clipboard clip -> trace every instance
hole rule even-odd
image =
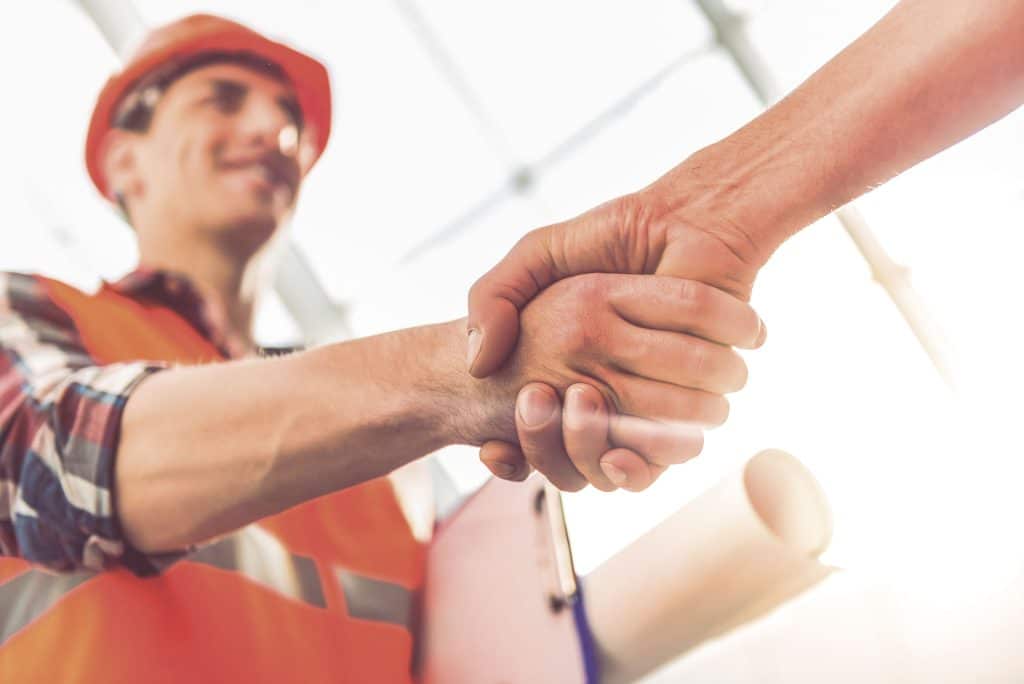
[[[546,592],[548,604],[552,612],[557,613],[572,606],[578,599],[578,587],[561,496],[558,490],[546,480],[541,480],[541,484],[532,500],[533,513],[538,520],[538,550],[542,555],[541,559],[542,564],[551,568],[549,586]]]

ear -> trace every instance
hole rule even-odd
[[[141,136],[137,133],[113,128],[106,136],[101,151],[101,165],[107,181],[108,200],[117,203],[116,193],[120,193],[125,200],[135,199],[142,193],[143,185],[139,165],[139,145]]]
[[[299,136],[297,143],[298,145],[296,156],[300,171],[300,177],[304,178],[315,162],[317,149],[315,143],[318,132],[311,127],[307,127]]]

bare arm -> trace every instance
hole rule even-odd
[[[820,217],[1007,114],[1024,102],[1024,0],[904,0],[877,24],[784,99],[732,135],[696,153],[642,191],[609,202],[568,221],[529,232],[500,263],[473,286],[469,299],[469,367],[480,378],[499,368],[516,342],[519,309],[548,284],[573,274],[589,272],[657,273],[707,282],[747,300],[759,269],[787,238]],[[497,477],[521,478],[533,454],[559,440],[562,425],[552,423],[535,435],[519,429],[520,445],[491,441],[480,454]],[[639,457],[620,451],[603,456],[602,464],[613,458],[640,489],[653,479]]]
[[[116,468],[118,513],[127,538],[140,550],[151,552],[180,548],[214,537],[317,496],[380,476],[414,459],[460,439],[471,421],[456,420],[473,406],[456,406],[456,398],[470,395],[466,375],[458,369],[459,350],[453,347],[452,323],[367,338],[282,358],[177,369],[152,376],[138,387],[126,407]]]
[[[782,241],[813,221],[1008,114],[1024,101],[1024,3],[1020,0],[903,0],[885,17],[779,103],[724,140],[697,153],[648,189],[674,208],[691,201],[725,217],[750,240],[751,253],[744,258],[759,266]],[[740,241],[735,244],[742,254],[748,251]]]
[[[574,219],[529,232],[498,265],[476,283],[470,294],[468,328],[481,334],[470,337],[470,368],[480,378],[498,369],[516,343],[518,311],[541,289],[560,278],[583,272],[657,273],[700,280],[748,298],[758,270],[786,238],[830,211],[1007,114],[1024,102],[1024,0],[904,0],[877,24],[783,100],[732,135],[696,153],[646,189],[595,208]]]
[[[464,320],[416,328],[326,347],[280,359],[176,369],[151,376],[136,388],[126,405],[116,465],[117,507],[126,537],[138,550],[153,552],[181,548],[221,534],[314,497],[377,477],[443,446],[455,443],[479,444],[488,439],[515,440],[514,398],[519,388],[534,378],[563,391],[577,381],[600,387],[605,400],[630,413],[664,419],[720,424],[729,408],[721,394],[740,387],[747,371],[736,353],[678,331],[692,326],[711,302],[722,314],[715,335],[743,339],[756,333],[757,317],[744,303],[707,286],[671,278],[595,275],[565,280],[543,294],[524,313],[524,341],[505,370],[481,382],[466,372],[463,352]],[[553,458],[540,468],[552,481],[566,488],[580,488],[572,464]],[[689,456],[700,450],[700,441],[690,441]]]

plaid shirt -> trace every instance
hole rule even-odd
[[[117,561],[139,575],[152,574],[179,554],[143,556],[126,545],[113,506],[114,462],[122,417],[128,397],[144,378],[168,365],[143,361],[102,365],[90,357],[71,318],[48,296],[41,282],[31,275],[0,272],[0,555],[15,555],[57,571],[104,568]],[[138,270],[111,286],[119,293],[170,308],[183,317],[208,340],[218,341],[199,295],[183,278],[163,272]]]

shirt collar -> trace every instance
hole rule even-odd
[[[197,289],[186,275],[173,272],[145,267],[139,267],[113,283],[103,282],[106,286],[126,296],[143,298],[152,297],[158,297],[162,299],[181,299],[202,301]]]
[[[223,330],[219,330],[210,317],[206,303],[191,279],[180,273],[141,266],[114,282],[103,281],[103,287],[135,300],[154,303],[169,308],[181,316],[208,341],[215,345],[227,359],[240,355],[231,353]],[[257,347],[256,353],[261,356],[274,356],[288,354],[301,349],[301,347],[288,346],[284,347]]]
[[[217,346],[220,351],[228,357],[223,331],[217,329],[210,318],[207,305],[195,285],[187,276],[175,272],[144,267],[140,267],[114,282],[103,281],[103,287],[135,300],[161,305],[172,310],[183,318],[206,339]]]

